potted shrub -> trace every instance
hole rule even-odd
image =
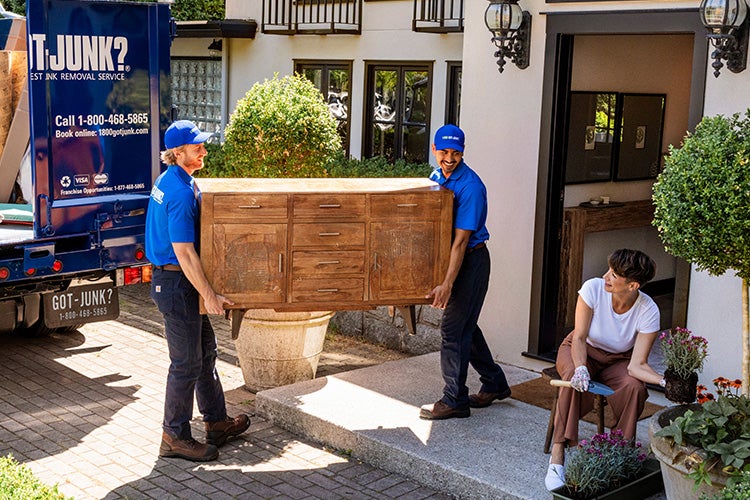
[[[583,439],[566,460],[565,477],[565,485],[552,491],[553,498],[561,500],[570,499],[582,500],[595,499],[645,498],[661,490],[662,484],[658,462],[648,458],[640,443],[632,443],[624,439],[621,430],[616,430],[606,434],[597,434],[589,441]]]
[[[662,332],[659,338],[666,366],[665,377],[665,395],[669,400],[680,404],[691,403],[696,400],[697,390],[698,374],[702,369],[704,361],[707,355],[707,342],[705,338],[692,335],[692,331],[680,327]]]
[[[748,280],[750,276],[750,169],[748,165],[750,150],[750,110],[743,115],[704,117],[693,134],[686,135],[680,148],[670,146],[664,169],[654,186],[653,200],[655,207],[654,223],[668,252],[694,263],[698,270],[704,270],[713,275],[720,275],[732,268],[742,280],[743,314],[743,379],[746,388],[750,382],[750,356],[748,336]]]
[[[335,121],[317,88],[307,79],[298,75],[277,77],[257,83],[237,103],[225,131],[225,142],[218,156],[219,161],[203,175],[227,177],[326,177],[328,168],[334,159],[343,152]],[[277,312],[273,310],[248,310],[245,314],[235,343],[246,387],[253,392],[314,378],[322,349],[328,324],[333,313],[329,311],[297,312]]]
[[[742,381],[717,378],[714,382],[718,396],[705,392],[706,388],[699,385],[698,404],[666,408],[655,414],[650,423],[651,448],[661,463],[667,497],[672,498],[688,499],[719,492],[724,486],[741,480],[741,472],[750,462],[750,399],[741,393]]]

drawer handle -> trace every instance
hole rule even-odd
[[[328,236],[339,236],[342,234],[339,232],[321,232],[320,231],[319,236],[323,237]]]
[[[263,207],[260,205],[241,205],[237,208],[246,209],[259,209]]]
[[[320,265],[333,265],[340,264],[340,261],[338,260],[333,260],[329,261],[321,261],[317,264]]]
[[[339,289],[335,288],[320,288],[322,289],[317,289],[317,292],[322,293],[334,293],[339,292]]]
[[[400,208],[412,207],[416,207],[419,205],[416,203],[401,203],[396,205]]]
[[[283,271],[283,254],[280,253],[278,257],[278,267],[279,273],[282,273]]]
[[[339,208],[342,206],[339,204],[321,204],[320,203],[319,208]]]

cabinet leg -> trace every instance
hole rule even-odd
[[[416,335],[416,314],[414,305],[408,305],[406,306],[396,306],[397,309],[401,314],[406,324],[408,331],[410,335]]]
[[[233,310],[227,311],[227,315],[230,315],[231,335],[233,340],[237,339],[241,323],[244,316],[248,309],[231,309]]]

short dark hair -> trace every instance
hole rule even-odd
[[[647,255],[639,250],[623,249],[617,249],[608,258],[608,265],[616,274],[632,281],[636,281],[642,286],[653,278],[655,274],[656,268],[655,262]]]

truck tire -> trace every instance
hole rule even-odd
[[[51,328],[46,326],[44,318],[44,308],[40,299],[39,310],[39,318],[35,323],[28,327],[18,328],[17,334],[26,338],[42,338],[48,336],[53,333],[71,333],[82,327],[82,324]]]

